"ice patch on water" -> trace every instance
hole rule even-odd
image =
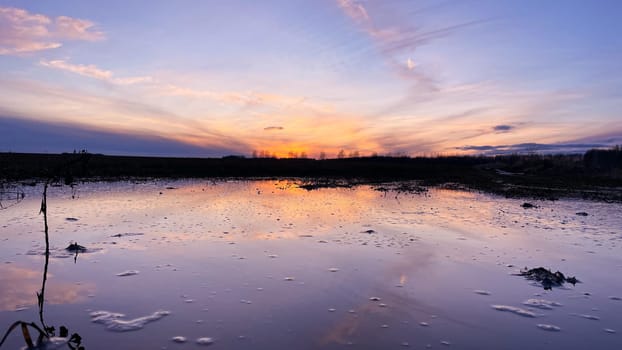
[[[116,276],[122,277],[135,275],[139,274],[139,271],[137,270],[126,270],[126,271],[119,273],[116,274]]]
[[[173,340],[171,341],[178,343],[185,343],[187,340],[187,338],[182,336],[176,336],[170,339]]]
[[[600,320],[600,317],[594,315],[584,314],[578,314],[577,316],[590,320]]]
[[[520,316],[527,317],[535,318],[537,315],[534,313],[530,311],[520,308],[511,306],[503,305],[491,305],[494,309],[499,311],[510,312]]]
[[[207,337],[200,337],[202,338],[198,338],[196,341],[197,344],[200,345],[208,346],[213,344],[214,342],[213,338]]]
[[[557,332],[561,331],[561,328],[557,326],[549,324],[537,324],[537,327],[543,330],[548,331]]]
[[[130,320],[121,320],[125,315],[121,313],[115,313],[107,311],[95,311],[90,313],[93,322],[96,323],[104,324],[108,330],[120,332],[133,331],[141,329],[148,323],[156,321],[171,313],[168,311],[160,310],[149,315]]]
[[[67,349],[68,347],[69,337],[51,337],[48,339],[44,339],[41,344],[38,344],[35,348],[25,347],[21,348],[22,350],[39,349],[50,350]]]
[[[529,299],[525,301],[524,300],[523,305],[524,305],[536,308],[549,310],[554,308],[552,307],[557,307],[562,306],[562,304],[557,302],[547,300],[543,299]]]

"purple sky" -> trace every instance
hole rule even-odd
[[[283,157],[292,152],[316,156],[322,151],[333,157],[340,149],[364,155],[394,153],[414,155],[521,152],[581,152],[585,149],[622,143],[622,24],[619,20],[622,3],[614,1],[418,1],[394,0],[172,1],[69,1],[0,0],[0,147],[0,151],[61,152],[85,149],[96,153],[192,156],[217,156],[266,150]]]

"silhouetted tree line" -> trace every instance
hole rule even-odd
[[[622,171],[622,150],[620,144],[610,149],[593,149],[586,152],[583,159],[585,167],[590,170],[609,171],[617,170],[618,172]]]

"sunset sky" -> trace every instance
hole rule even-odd
[[[74,148],[109,154],[219,156],[267,150],[280,156],[304,152],[313,158],[323,151],[330,157],[340,152],[421,155],[523,152],[575,152],[622,143],[622,1],[527,0],[523,1],[478,0],[450,1],[384,0],[213,0],[83,1],[0,0],[0,152],[71,152]]]

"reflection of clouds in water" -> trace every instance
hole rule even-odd
[[[42,271],[38,271],[31,269],[16,266],[4,265],[0,267],[0,276],[2,276],[2,283],[0,283],[0,311],[11,311],[21,307],[37,305],[36,291],[37,293],[41,287]],[[46,303],[53,304],[65,304],[77,302],[84,299],[95,290],[95,285],[91,283],[79,285],[66,282],[56,281],[52,279],[50,274],[48,274],[48,282],[45,295]]]

